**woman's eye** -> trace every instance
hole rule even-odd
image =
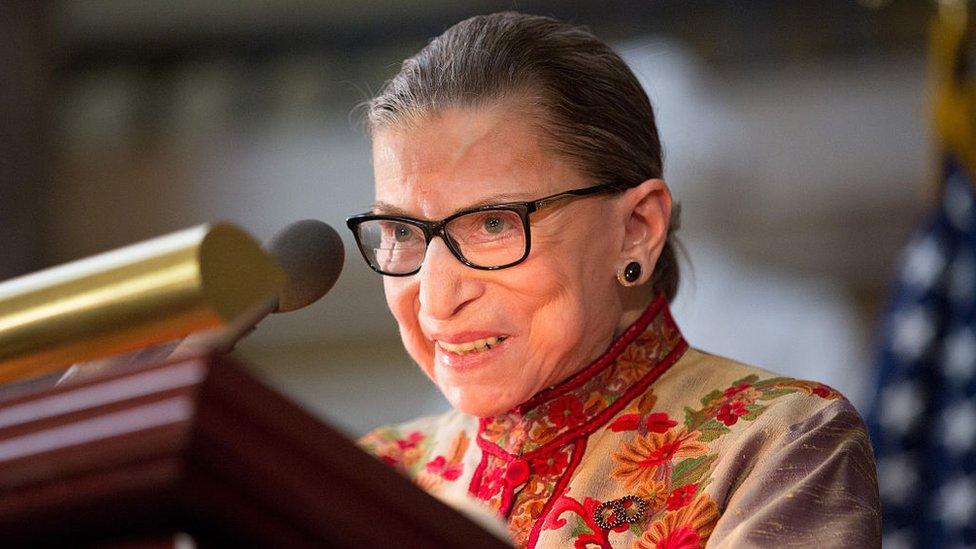
[[[498,234],[502,232],[506,229],[506,220],[499,216],[487,216],[483,223],[485,232],[492,234]]]
[[[408,226],[401,224],[394,226],[394,238],[399,242],[404,242],[410,240],[412,236],[412,232]]]

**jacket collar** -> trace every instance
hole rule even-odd
[[[524,403],[501,415],[479,419],[478,443],[483,449],[507,460],[532,457],[562,446],[605,425],[629,402],[646,391],[653,382],[685,352],[687,345],[671,315],[664,294],[659,293],[637,321],[615,340],[606,352],[589,365],[560,383],[542,391]]]

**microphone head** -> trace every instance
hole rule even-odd
[[[269,240],[265,248],[278,262],[288,276],[288,282],[279,293],[278,305],[275,312],[286,312],[302,308],[316,301],[329,291],[340,275],[344,261],[344,248],[341,238],[333,228],[322,221],[307,219],[290,224]]]

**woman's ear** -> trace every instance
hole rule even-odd
[[[630,262],[636,261],[641,264],[641,273],[638,279],[633,281],[633,285],[642,284],[649,280],[667,239],[672,207],[672,198],[668,185],[661,179],[649,179],[625,191],[621,203],[625,220],[624,238],[618,260],[618,272],[622,272]]]

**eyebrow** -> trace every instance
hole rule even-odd
[[[488,196],[467,205],[461,208],[455,209],[450,215],[484,206],[495,205],[501,205],[513,202],[527,201],[531,195],[524,193],[501,193]],[[404,217],[414,217],[412,213],[397,206],[381,201],[375,201],[372,206],[372,211],[377,214],[384,215],[390,215]]]

